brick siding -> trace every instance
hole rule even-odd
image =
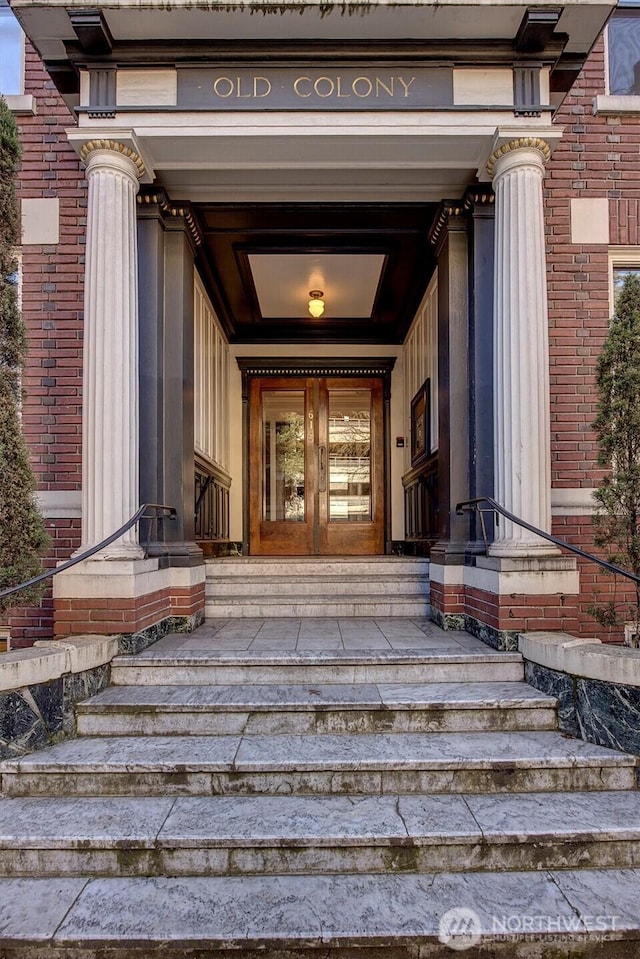
[[[594,98],[605,93],[605,44],[600,38],[572,90],[554,119],[565,131],[549,163],[544,188],[546,218],[550,337],[551,445],[552,485],[557,488],[596,487],[605,473],[597,463],[597,442],[592,427],[597,408],[596,365],[607,331],[611,312],[607,245],[571,243],[570,204],[571,198],[608,198],[609,204],[611,246],[638,244],[640,118],[631,116],[594,116]],[[592,565],[580,560],[582,594],[579,599],[577,632],[581,635],[599,635],[603,640],[620,641],[620,631],[602,629],[587,610],[591,602],[609,599],[615,591],[618,598],[630,595],[628,587]],[[587,516],[554,517],[553,533],[585,549],[600,554],[594,547],[591,518]]]
[[[47,491],[81,490],[82,418],[82,364],[84,241],[86,218],[86,183],[81,164],[66,138],[65,129],[76,123],[33,49],[27,43],[25,73],[25,92],[36,97],[37,116],[18,116],[23,152],[19,199],[57,197],[60,205],[60,242],[56,245],[25,245],[22,249],[22,309],[29,336],[29,350],[24,378],[23,422],[39,489]],[[11,618],[12,644],[18,647],[53,634],[53,603],[49,592],[41,607],[17,610]],[[80,521],[57,518],[46,523],[52,544],[44,565],[50,567],[71,554],[80,544]]]

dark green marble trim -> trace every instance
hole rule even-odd
[[[51,681],[0,693],[0,759],[14,758],[55,743],[64,738],[75,735],[76,728],[75,707],[77,703],[98,693],[109,685],[110,675],[110,663],[79,673],[68,673]]]
[[[640,756],[640,688],[574,676],[525,660],[525,678],[528,683],[543,692],[557,697],[559,729],[598,745],[620,750]]]
[[[499,631],[466,614],[445,614],[431,607],[431,620],[444,630],[464,630],[482,641],[487,645],[496,650],[505,652],[518,651],[518,633],[514,631]]]
[[[191,633],[204,622],[204,609],[190,616],[168,617],[150,627],[135,633],[122,634],[118,637],[119,653],[135,655],[170,633]]]

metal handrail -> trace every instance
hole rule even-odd
[[[118,539],[142,519],[147,518],[154,520],[156,525],[159,518],[175,519],[177,514],[176,508],[161,504],[143,504],[131,518],[116,531],[97,544],[78,555],[71,558],[60,565],[48,570],[16,586],[0,591],[0,600],[6,597],[37,584],[66,570],[89,558],[108,546]],[[153,524],[150,524],[144,551],[145,558],[147,558]],[[147,514],[148,510],[153,510],[153,514]]]
[[[515,524],[537,535],[560,548],[565,549],[583,558],[596,564],[614,574],[620,575],[640,586],[640,577],[620,567],[548,533],[531,524],[512,513],[491,497],[485,496],[461,502],[456,505],[456,515],[474,512],[478,513],[480,517],[484,540],[487,547],[487,537],[483,514],[489,512],[501,515]],[[481,509],[479,503],[488,503],[491,509]],[[495,516],[497,526],[499,523],[498,515]]]

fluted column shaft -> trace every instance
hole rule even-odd
[[[95,544],[115,531],[134,513],[139,504],[138,321],[138,287],[136,232],[136,197],[142,165],[137,155],[120,144],[109,141],[94,141],[84,148],[82,156],[86,164],[88,187],[84,317],[83,483],[82,548]],[[109,557],[134,558],[142,554],[137,542],[137,531],[134,527],[105,552]]]
[[[494,341],[494,373],[495,487],[497,500],[510,511],[548,533],[551,528],[550,484],[550,441],[548,319],[542,185],[549,148],[545,141],[513,141],[495,153],[490,164],[495,194]],[[501,517],[490,553],[495,556],[518,557],[556,552],[546,541]]]

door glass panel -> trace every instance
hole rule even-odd
[[[328,460],[329,464],[329,517],[330,521],[371,522],[371,395],[369,390],[329,390]]]
[[[305,391],[265,391],[263,395],[263,457],[263,521],[305,521]]]

